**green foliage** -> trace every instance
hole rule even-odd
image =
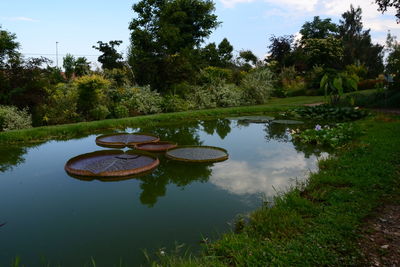
[[[240,86],[243,90],[243,102],[247,104],[261,104],[266,103],[271,94],[274,89],[273,85],[274,83],[274,75],[269,69],[265,68],[259,68],[252,71],[245,76],[241,82]]]
[[[78,112],[82,113],[86,117],[90,116],[89,111],[95,108],[99,105],[104,104],[106,100],[106,91],[110,85],[109,81],[98,75],[92,75],[88,76],[83,76],[75,80],[74,83],[78,91]]]
[[[79,115],[77,112],[78,92],[75,86],[70,85],[62,83],[60,83],[55,86],[50,87],[47,91],[48,96],[45,104],[41,106],[42,114],[42,119],[45,124],[61,124],[75,122],[79,121]]]
[[[111,87],[116,88],[125,87],[123,86],[128,86],[131,84],[130,77],[132,75],[128,69],[124,68],[116,68],[112,69],[106,69],[104,70],[104,74],[105,78],[111,81]]]
[[[106,118],[110,113],[110,112],[106,106],[104,105],[99,105],[89,111],[90,117],[95,120],[102,120]]]
[[[162,107],[165,112],[175,112],[184,111],[188,110],[192,108],[192,106],[190,102],[183,99],[177,95],[169,94],[164,96],[163,101]]]
[[[115,47],[119,46],[122,42],[123,41],[117,40],[112,40],[107,43],[101,42],[103,41],[98,41],[98,46],[91,46],[102,53],[103,54],[98,57],[98,61],[102,64],[102,68],[105,69],[123,68],[122,58],[122,54],[118,53]]]
[[[129,29],[131,30],[131,43],[129,55],[129,63],[132,67],[135,75],[136,82],[140,85],[150,85],[160,91],[167,89],[171,85],[187,81],[192,78],[199,58],[199,53],[198,48],[205,38],[209,36],[211,32],[218,24],[216,15],[213,14],[214,8],[214,3],[210,0],[178,0],[164,1],[142,0],[133,5],[133,9],[136,14],[135,18],[131,21]]]
[[[162,109],[162,104],[163,100],[159,93],[152,91],[149,86],[145,86],[138,88],[132,88],[132,95],[128,98],[123,100],[122,103],[129,109],[131,114],[139,113],[146,114],[159,113]]]
[[[76,63],[74,56],[70,54],[67,54],[63,59],[63,64],[65,76],[66,76],[67,80],[71,80],[72,77],[74,73],[75,67],[75,61]]]
[[[117,118],[124,118],[129,116],[129,109],[123,105],[121,104],[117,104],[119,105],[114,106],[113,113],[114,117]]]
[[[356,91],[357,89],[358,77],[354,75],[350,75],[345,72],[339,72],[333,69],[327,69],[324,76],[322,78],[320,84],[320,88],[324,90],[325,97],[330,96],[330,103],[333,105],[337,105],[339,102],[342,95],[343,97],[344,92]]]
[[[14,106],[6,106],[0,105],[0,131],[6,131],[23,129],[32,127],[32,120],[31,116],[25,108],[21,110]]]
[[[327,105],[310,106],[304,107],[294,109],[292,114],[303,119],[318,121],[332,122],[333,121],[337,122],[350,121],[360,119],[368,115],[368,111],[357,108],[351,107],[339,107]]]
[[[20,55],[18,51],[19,47],[20,47],[19,43],[15,41],[16,39],[16,35],[9,32],[1,29],[1,24],[0,26],[0,69],[4,68],[10,59],[11,60],[16,57],[18,58]]]
[[[386,12],[388,8],[394,7],[396,10],[397,23],[398,22],[400,22],[400,1],[398,0],[375,0],[375,4],[376,2],[379,6],[379,11],[382,11],[382,13]]]
[[[353,140],[357,137],[361,135],[361,129],[354,124],[346,123],[338,123],[332,127],[328,126],[321,127],[320,125],[316,125],[315,129],[307,129],[303,131],[292,131],[292,136],[294,140],[302,143],[322,145],[324,146],[337,147],[345,144]]]
[[[384,80],[380,79],[368,79],[358,82],[358,90],[363,90],[374,89],[379,87],[382,88],[385,82]]]
[[[90,64],[85,57],[78,57],[75,61],[74,71],[76,76],[79,77],[90,74]]]
[[[311,68],[316,65],[323,66],[330,68],[336,68],[340,66],[343,59],[343,47],[340,39],[330,36],[324,39],[318,39],[314,38],[303,40],[303,51],[307,58],[307,65]]]
[[[328,18],[321,20],[319,16],[314,16],[314,18],[312,22],[308,22],[304,23],[300,31],[301,36],[302,40],[311,39],[324,39],[330,36],[334,36],[337,34],[338,30],[338,26],[334,23],[332,23],[330,18]]]
[[[266,60],[268,62],[276,62],[278,68],[281,68],[288,65],[288,59],[293,48],[294,36],[292,35],[287,35],[279,37],[277,37],[273,35],[269,39],[270,43],[268,46],[269,51],[269,55]]]
[[[223,68],[209,66],[200,71],[199,78],[200,82],[203,83],[213,83],[220,80],[224,80],[228,82],[230,82],[232,79],[233,74],[232,70]]]
[[[347,73],[356,75],[362,80],[366,78],[367,76],[368,71],[365,65],[360,65],[350,64],[352,65],[347,65],[345,66],[345,70]]]
[[[342,14],[342,19],[339,24],[339,34],[342,40],[344,48],[343,52],[344,56],[344,65],[357,64],[365,65],[367,69],[367,78],[374,78],[383,72],[384,68],[383,61],[383,46],[378,44],[372,44],[370,30],[363,31],[362,14],[361,7],[355,8],[350,4],[350,10]]]

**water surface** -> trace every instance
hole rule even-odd
[[[39,266],[43,263],[58,264],[65,266],[79,266],[89,263],[92,257],[98,266],[116,266],[120,261],[131,266],[138,266],[145,263],[143,249],[153,253],[161,249],[172,249],[176,242],[184,244],[196,251],[202,238],[216,239],[221,233],[231,230],[230,225],[238,214],[246,214],[260,206],[266,200],[271,200],[276,193],[304,179],[310,171],[315,171],[318,157],[327,154],[315,149],[293,145],[285,125],[245,124],[224,119],[159,126],[125,130],[133,132],[140,131],[156,134],[163,140],[174,141],[181,145],[199,145],[218,146],[228,150],[229,160],[213,164],[183,163],[171,161],[160,155],[160,165],[153,173],[144,176],[116,182],[86,181],[70,177],[64,170],[64,163],[76,155],[104,149],[95,145],[95,135],[64,141],[51,141],[35,146],[0,146],[0,224],[7,223],[0,228],[0,266],[9,266],[13,258],[19,256],[25,266]]]

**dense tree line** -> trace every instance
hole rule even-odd
[[[214,13],[215,7],[211,0],[141,0],[132,6],[135,15],[130,24],[130,44],[126,58],[116,50],[123,41],[115,40],[107,42],[99,41],[93,47],[101,53],[98,59],[102,66],[101,70],[91,71],[89,60],[68,54],[63,58],[63,70],[51,66],[51,62],[45,58],[24,58],[20,53],[16,35],[0,28],[0,105],[16,106],[32,115],[34,125],[54,124],[108,118],[115,118],[150,113],[222,106],[229,106],[265,103],[270,96],[282,97],[297,95],[312,95],[353,91],[357,86],[361,89],[383,87],[385,82],[393,80],[388,86],[395,90],[399,79],[400,46],[395,37],[388,33],[387,46],[372,43],[370,29],[364,29],[361,8],[350,6],[337,25],[329,18],[314,17],[312,21],[306,21],[299,30],[301,37],[296,39],[293,35],[271,36],[267,45],[268,57],[260,60],[251,50],[241,50],[236,56],[232,45],[226,37],[219,43],[204,43],[212,32],[220,23]],[[398,1],[376,1],[381,11],[385,11],[388,6],[398,8]],[[16,110],[8,107],[3,113]]]

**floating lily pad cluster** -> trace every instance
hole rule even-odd
[[[270,116],[241,116],[243,117],[228,118],[228,119],[246,122],[249,123],[266,123],[285,124],[287,125],[292,124],[303,124],[303,122],[302,121],[294,120],[275,120],[275,118]]]
[[[103,150],[80,155],[72,158],[65,164],[65,169],[71,176],[85,177],[89,179],[107,177],[128,177],[150,171],[156,168],[159,164],[159,160],[156,154],[149,152],[166,152],[167,158],[180,161],[189,162],[216,162],[225,160],[229,157],[227,151],[221,148],[206,146],[186,146],[178,147],[177,144],[166,141],[160,141],[159,137],[150,134],[136,133],[132,134],[126,133],[120,133],[116,134],[104,135],[96,137],[96,144],[103,147],[118,148],[130,147],[134,149],[125,152],[121,150]]]

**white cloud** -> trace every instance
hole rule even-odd
[[[317,168],[317,160],[314,156],[307,160],[302,153],[298,153],[292,148],[288,148],[272,151],[261,150],[256,154],[261,157],[257,164],[253,165],[248,162],[241,160],[229,160],[225,162],[217,164],[213,167],[213,173],[210,182],[223,189],[235,194],[241,195],[263,193],[267,196],[273,196],[278,191],[286,189],[289,185],[294,184],[295,179],[304,179],[310,170],[314,172]]]
[[[21,21],[34,22],[38,22],[38,20],[32,18],[20,16],[21,17],[9,17],[3,18],[3,19],[11,21]]]

